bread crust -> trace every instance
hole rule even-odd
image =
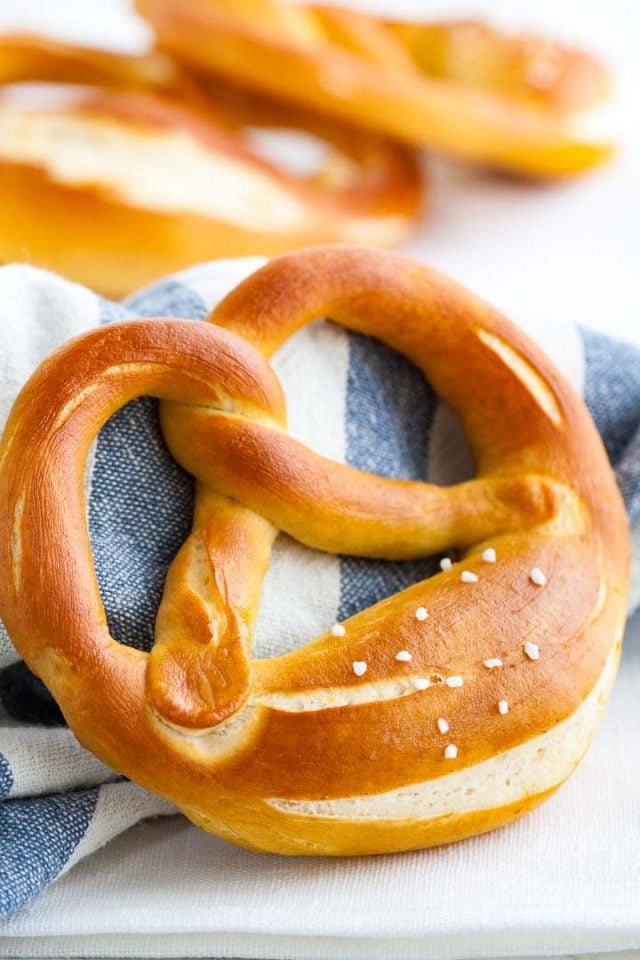
[[[592,56],[533,35],[509,36],[479,22],[463,21],[417,24],[390,23],[347,9],[320,5],[300,6],[276,0],[138,0],[135,6],[154,28],[160,46],[196,72],[269,94],[417,146],[449,154],[476,163],[534,177],[551,178],[576,174],[606,160],[613,152],[610,131],[593,138],[573,126],[572,117],[609,97],[610,81],[605,69]]]
[[[615,675],[626,609],[629,545],[625,512],[601,441],[582,401],[536,345],[490,307],[439,273],[396,255],[359,247],[328,246],[277,257],[238,286],[203,324],[176,320],[145,320],[99,328],[63,347],[39,368],[16,400],[0,449],[0,614],[17,648],[55,696],[78,739],[112,768],[171,800],[204,829],[251,848],[287,853],[346,855],[412,849],[455,840],[496,827],[538,804],[570,774],[589,744]],[[321,315],[407,354],[459,417],[477,460],[477,479],[451,488],[380,478],[326,460],[286,436],[283,394],[266,360],[293,332]],[[82,497],[83,460],[98,429],[116,409],[140,392],[161,397],[163,433],[175,458],[198,478],[193,530],[168,572],[151,654],[120,646],[110,637],[93,569]],[[342,637],[328,632],[282,657],[252,661],[249,647],[272,542],[279,529],[316,548],[399,559],[457,547],[463,555],[451,568],[345,620]],[[397,661],[398,650],[411,651],[411,661]],[[495,563],[482,557],[488,546],[496,551]],[[449,732],[443,736],[437,718],[447,718]],[[499,669],[487,668],[486,659],[500,658]]]
[[[324,241],[360,241],[392,245],[408,236],[422,206],[422,175],[412,151],[374,135],[362,138],[336,124],[307,120],[302,114],[243,100],[229,90],[218,102],[210,96],[208,114],[197,101],[188,106],[155,92],[135,90],[76,91],[70,86],[64,89],[59,106],[36,101],[28,106],[16,105],[8,95],[0,96],[0,199],[4,223],[0,238],[0,261],[21,260],[49,268],[112,297],[121,297],[159,277],[212,258],[274,253]],[[274,124],[304,130],[323,140],[329,153],[316,177],[297,176],[260,157],[251,147],[239,117],[247,126]]]

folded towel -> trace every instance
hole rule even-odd
[[[142,819],[176,812],[170,804],[119,778],[75,742],[50,694],[26,669],[0,625],[0,914],[3,918],[0,955],[54,955],[52,947],[30,937],[57,936],[60,954],[176,955],[311,956],[414,956],[412,943],[429,942],[438,955],[483,955],[516,949],[524,933],[550,937],[563,929],[571,950],[630,946],[640,934],[639,868],[640,762],[624,764],[625,750],[639,751],[630,734],[639,728],[640,710],[632,681],[640,671],[638,661],[623,665],[614,722],[608,719],[592,753],[569,787],[532,817],[501,832],[444,850],[347,862],[296,860],[255,856],[203,835],[177,818],[144,828],[149,844],[116,842],[48,891],[25,912],[20,909],[74,865]],[[273,360],[288,399],[291,433],[330,458],[381,474],[450,484],[472,475],[471,457],[456,420],[407,360],[374,342],[320,320],[291,339]],[[165,571],[190,527],[194,485],[166,451],[158,426],[155,402],[145,398],[130,403],[106,424],[93,450],[86,480],[88,522],[99,582],[112,634],[122,643],[149,650]],[[248,259],[206,264],[161,281],[118,305],[43,271],[17,265],[0,269],[0,426],[17,392],[39,361],[66,339],[102,323],[143,316],[177,316],[201,320],[224,295],[263,261]],[[393,563],[321,554],[280,535],[266,580],[253,650],[260,656],[277,655],[310,639],[331,624],[435,571],[436,560]],[[526,312],[514,318],[543,346],[585,399],[607,446],[632,521],[635,564],[640,554],[640,351],[603,335]],[[542,952],[557,941],[528,939],[524,950]],[[157,934],[153,940],[138,937],[117,947],[118,934]],[[101,886],[105,875],[119,877],[107,896]],[[634,578],[632,608],[638,603],[640,572]],[[81,882],[82,917],[72,911]],[[311,947],[306,932],[328,939]],[[234,891],[230,900],[223,894],[227,881]],[[591,884],[587,903],[581,883]],[[37,912],[46,900],[56,908]]]

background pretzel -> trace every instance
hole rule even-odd
[[[538,177],[553,177],[577,173],[605,160],[611,153],[610,131],[587,134],[584,125],[575,122],[579,112],[603,101],[609,95],[609,80],[602,66],[588,55],[532,35],[508,36],[481,24],[466,21],[435,24],[390,24],[348,9],[318,5],[300,6],[276,0],[136,0],[137,9],[154,26],[160,46],[203,74],[262,91],[388,135],[415,146],[426,147],[478,163]]]
[[[626,605],[628,540],[623,507],[599,437],[581,400],[535,346],[487,305],[434,271],[397,256],[359,248],[327,247],[281,256],[247,279],[220,304],[206,324],[157,319],[103,327],[64,346],[38,369],[21,393],[8,420],[0,452],[0,615],[29,666],[46,682],[79,739],[112,767],[175,802],[195,823],[238,844],[282,853],[357,854],[416,848],[446,842],[493,828],[537,805],[571,773],[590,741],[615,674]],[[296,330],[322,314],[357,332],[374,336],[412,359],[459,417],[477,460],[478,479],[450,488],[376,477],[326,460],[285,435],[282,394],[265,360]],[[162,426],[173,455],[198,478],[193,530],[168,572],[151,654],[120,646],[109,634],[92,563],[82,496],[83,461],[96,432],[114,410],[141,392],[163,397]],[[298,650],[274,659],[250,661],[250,640],[271,543],[279,528],[317,548],[399,559],[455,547],[465,551],[459,563],[442,563],[443,572],[359,613]]]
[[[344,240],[389,244],[401,241],[411,231],[422,204],[422,178],[413,151],[374,133],[363,136],[331,120],[225,89],[211,92],[160,53],[130,56],[77,47],[32,36],[0,36],[0,98],[0,202],[4,223],[0,236],[0,260],[28,259],[118,298],[160,276],[213,257],[276,252],[319,241]],[[293,129],[319,138],[324,156],[311,174],[293,172],[261,156],[249,134],[257,126]],[[44,81],[48,85],[24,91],[23,81]]]
[[[53,38],[27,33],[0,34],[0,84],[44,82],[79,84],[114,89],[153,91],[174,98],[200,104],[205,111],[208,100],[199,82],[168,56],[158,51],[142,54],[130,54],[74,45]]]

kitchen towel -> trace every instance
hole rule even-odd
[[[537,813],[505,830],[448,849],[354,861],[293,860],[249,854],[206,836],[178,817],[150,823],[147,818],[175,813],[170,804],[117,777],[76,743],[51,696],[25,667],[0,626],[0,917],[0,956],[234,956],[303,957],[451,956],[622,948],[640,943],[640,774],[638,685],[640,661],[629,643],[613,703],[595,747],[571,783]],[[320,320],[288,341],[273,361],[287,396],[291,433],[328,457],[381,474],[449,483],[470,477],[473,464],[456,421],[409,362],[378,344]],[[113,635],[122,642],[148,650],[166,568],[190,528],[194,485],[167,453],[158,428],[155,402],[144,398],[128,405],[107,423],[93,449],[86,480],[87,513],[98,578]],[[262,260],[257,258],[204,264],[161,281],[118,305],[46,272],[18,265],[0,268],[0,425],[4,422],[17,391],[41,359],[68,338],[103,323],[142,316],[178,316],[199,320]],[[437,560],[391,563],[320,554],[280,535],[266,581],[253,650],[260,656],[277,655],[312,638],[331,624],[435,571]],[[626,502],[636,543],[640,521],[640,350],[599,333],[527,312],[512,318],[540,343],[585,398],[604,439]],[[637,604],[640,575],[635,575],[632,608]],[[137,828],[95,853],[136,823]]]

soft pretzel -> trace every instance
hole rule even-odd
[[[428,847],[490,830],[535,807],[569,776],[588,746],[615,676],[626,604],[629,543],[624,511],[601,441],[582,401],[537,347],[486,304],[437,272],[390,253],[341,246],[311,249],[276,258],[237,287],[203,324],[181,320],[145,320],[102,327],[67,344],[41,365],[18,396],[0,446],[0,615],[29,667],[46,682],[79,740],[113,768],[174,802],[196,825],[243,846],[289,854],[366,854]],[[412,359],[460,419],[477,461],[477,479],[449,488],[378,477],[328,461],[286,435],[283,396],[266,359],[304,324],[324,314],[348,329],[377,338]],[[193,531],[169,568],[150,654],[122,646],[110,636],[92,562],[82,491],[84,460],[98,430],[115,410],[140,393],[161,397],[162,431],[175,458],[197,478]],[[462,559],[442,563],[442,572],[368,608],[283,657],[251,661],[250,642],[271,545],[279,529],[316,549],[399,560],[457,548]]]
[[[24,89],[20,84],[0,90],[0,260],[29,259],[118,298],[162,275],[210,258],[282,251],[313,242],[343,240],[391,244],[406,238],[419,214],[422,197],[421,173],[412,151],[375,134],[363,136],[338,124],[226,91],[212,97],[157,55],[125,57],[22,37],[0,38],[0,80],[57,80],[75,77],[79,83],[99,85],[94,91],[68,84]],[[306,131],[321,139],[326,153],[319,171],[308,176],[287,171],[257,154],[245,129],[269,124]]]
[[[610,132],[587,131],[582,120],[577,124],[575,113],[602,101],[609,93],[609,78],[599,63],[588,55],[532,35],[508,36],[479,23],[466,21],[435,24],[390,24],[352,10],[314,5],[301,7],[276,0],[136,0],[137,10],[151,22],[160,45],[197,70],[279,97],[397,138],[406,143],[451,154],[473,162],[540,177],[553,177],[577,173],[605,160],[611,153]]]

